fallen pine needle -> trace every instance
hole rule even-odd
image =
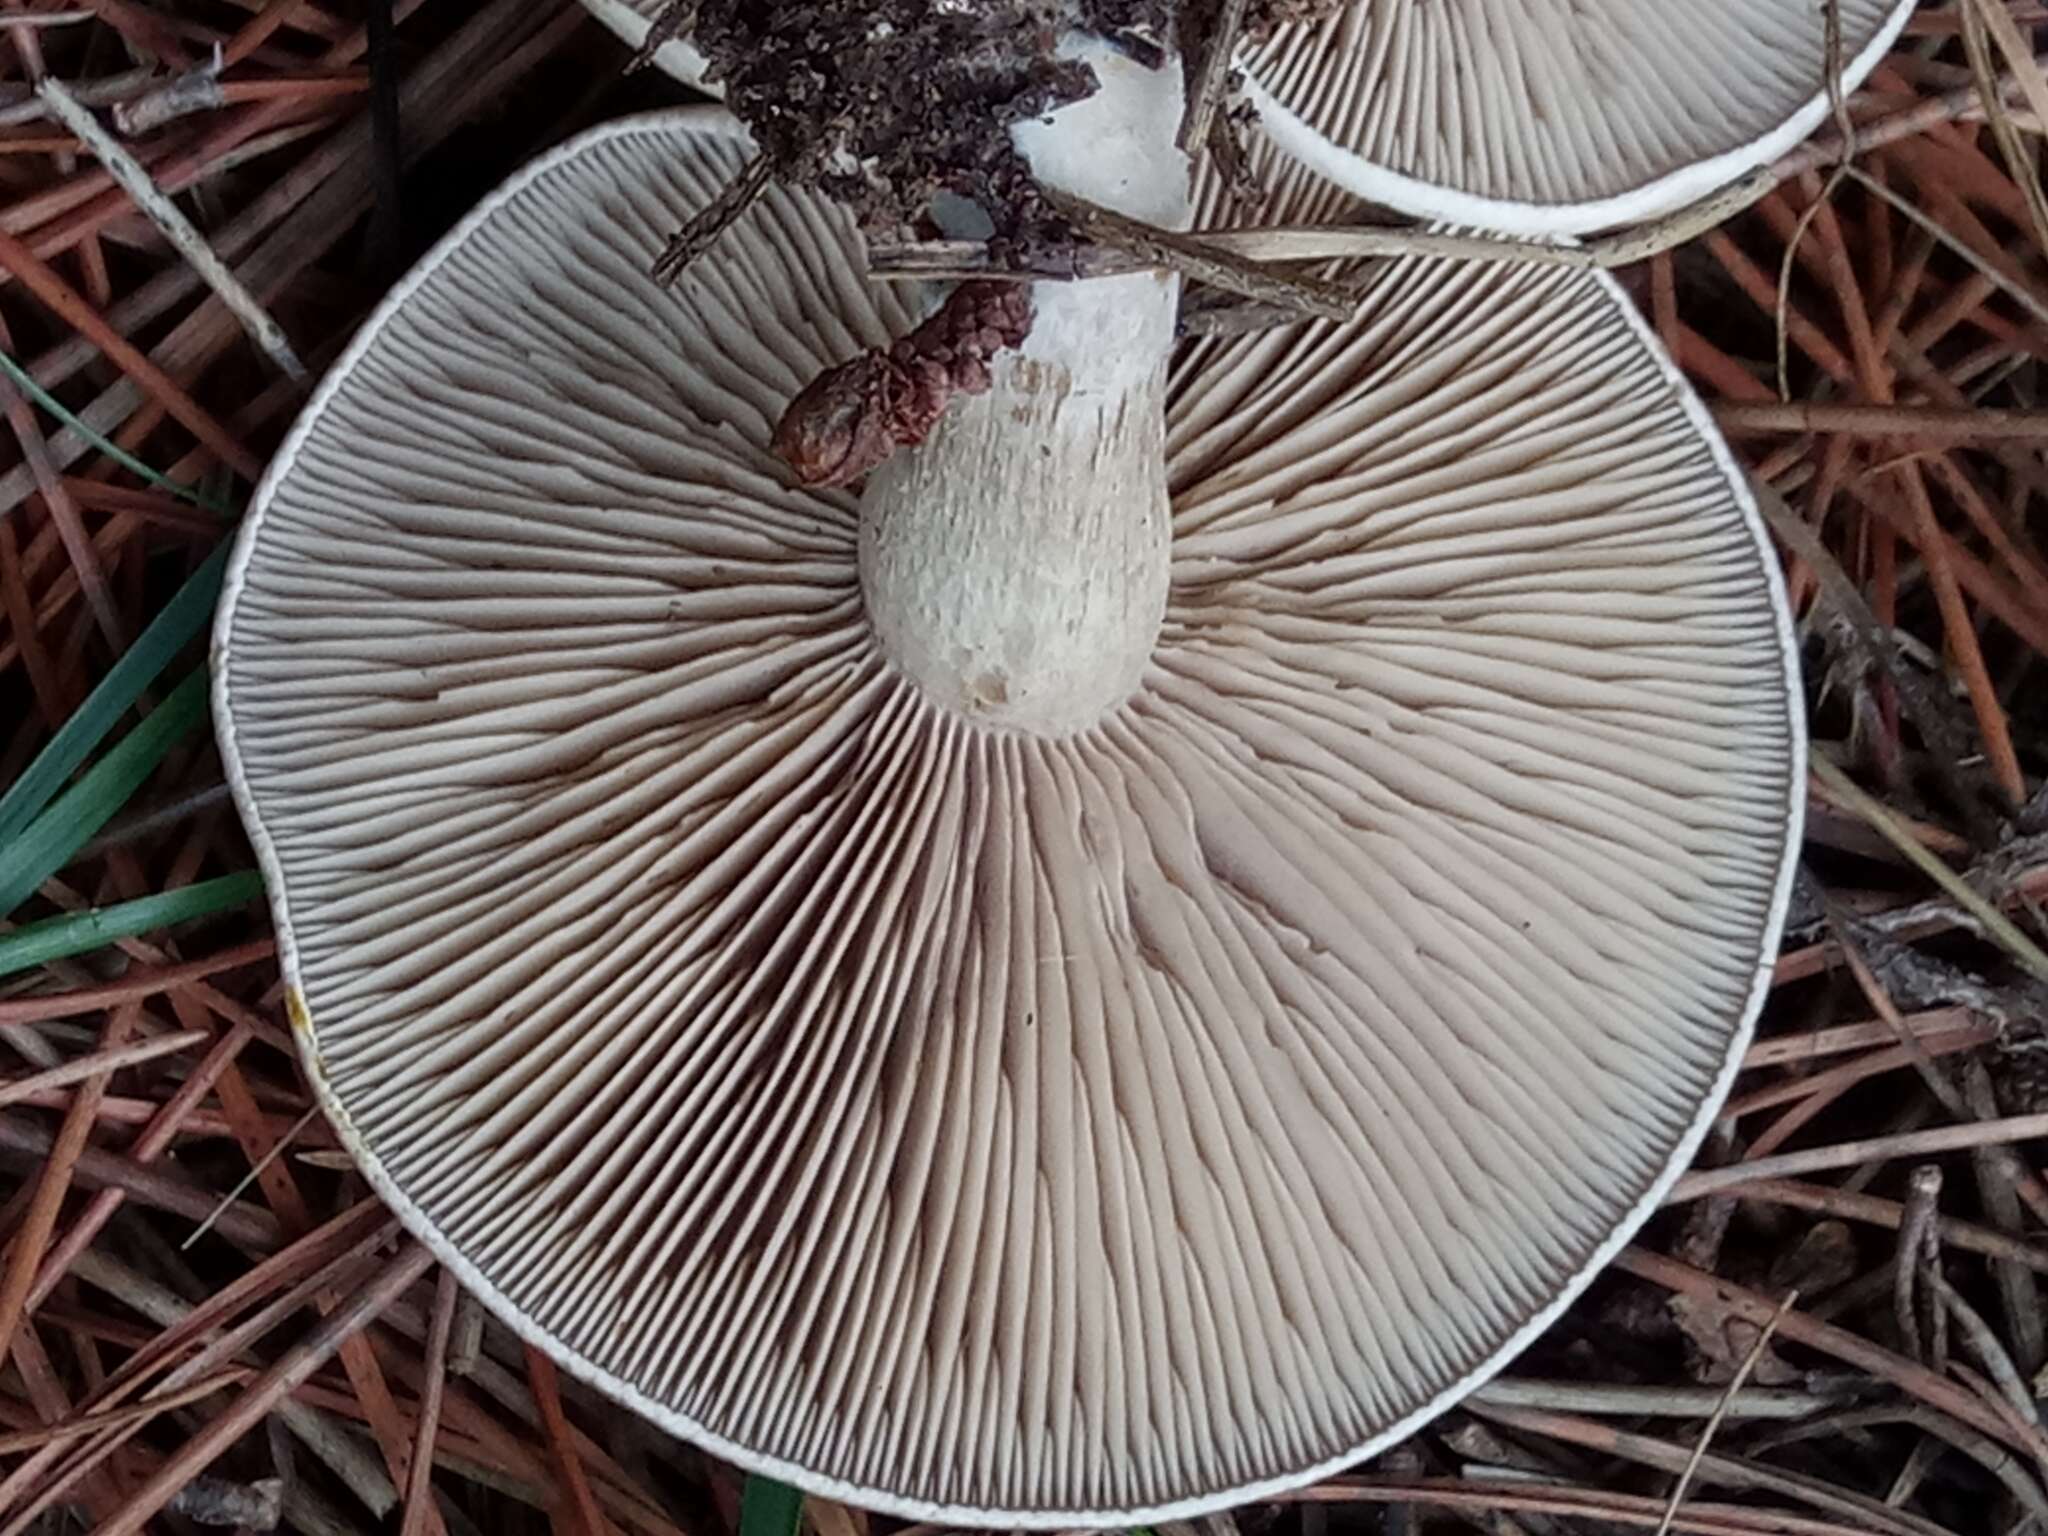
[[[221,260],[198,229],[156,185],[147,171],[54,76],[42,80],[37,91],[54,115],[84,142],[141,210],[212,289],[261,351],[289,378],[303,381],[308,374],[279,324]]]
[[[204,1030],[194,1030],[160,1037],[89,1054],[29,1077],[0,1083],[0,1108],[32,1098],[50,1089],[60,1087],[100,1073],[108,1073],[166,1056],[210,1040],[211,1036]]]
[[[1986,933],[2002,945],[2037,979],[2048,983],[2048,955],[2000,911],[1924,847],[1894,815],[1823,754],[1816,752],[1810,759],[1811,771],[1838,801],[1869,824],[1981,924]]]
[[[1758,1364],[1779,1324],[1797,1300],[1798,1291],[1794,1289],[1787,1293],[1777,1310],[1759,1331],[1706,1422],[1674,1487],[1657,1530],[1657,1536],[1667,1536],[1677,1519],[1686,1495],[1717,1430],[1729,1412],[1730,1405]]]
[[[1852,1141],[1712,1168],[1696,1170],[1678,1179],[1665,1203],[1681,1203],[1759,1180],[1858,1165],[1869,1161],[1958,1150],[2014,1142],[2048,1134],[2048,1113],[2038,1113]]]

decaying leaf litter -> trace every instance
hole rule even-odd
[[[128,4],[4,32],[5,349],[42,392],[14,395],[0,537],[0,681],[10,730],[0,760],[2,858],[48,805],[69,811],[2,934],[0,1161],[9,1177],[0,1326],[8,1344],[0,1530],[75,1511],[91,1530],[183,1529],[210,1519],[291,1530],[715,1529],[740,1522],[738,1480],[533,1362],[395,1233],[308,1110],[272,956],[213,750],[177,693],[200,659],[195,638],[211,555],[301,397],[29,90],[48,71],[96,107],[178,99],[178,112],[128,142],[317,372],[390,277],[360,242],[379,152],[410,165],[396,219],[408,255],[532,151],[629,104],[666,96],[571,6],[500,1],[471,12],[418,0],[379,52],[350,15],[312,4],[159,12]],[[1858,171],[1818,207],[1827,139],[1731,221],[1622,270],[1663,340],[1704,390],[1768,494],[1805,631],[1817,753],[1803,887],[1761,1036],[1698,1174],[1606,1280],[1503,1381],[1399,1450],[1290,1502],[1229,1517],[1249,1531],[1397,1518],[1443,1528],[1970,1533],[2048,1521],[2048,1449],[2038,1419],[2048,1195],[2040,1183],[2043,898],[2047,896],[2048,575],[2041,559],[2039,366],[2048,275],[2035,217],[2042,93],[2038,8],[1969,1],[1925,8],[1852,110]],[[813,1503],[808,1521],[834,1533],[881,1521]],[[401,133],[380,132],[366,98],[394,86]],[[113,761],[84,799],[55,800],[77,769]],[[1780,326],[1791,398],[1775,389]],[[200,90],[216,41],[226,67]]]

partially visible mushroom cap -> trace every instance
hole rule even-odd
[[[581,0],[586,9],[631,47],[637,50],[642,47],[655,20],[664,9],[665,0]],[[718,96],[717,88],[704,83],[707,62],[699,51],[685,38],[672,38],[661,46],[652,61],[655,67],[696,89]]]
[[[1803,800],[1801,711],[1775,568],[1742,481],[1693,399],[1604,274],[1404,260],[1377,269],[1358,320],[1189,347],[1176,370],[1166,424],[1173,517],[1171,587],[1149,667],[1098,721],[1059,735],[996,728],[934,704],[883,652],[863,599],[856,499],[793,489],[768,444],[783,405],[823,367],[915,323],[896,288],[866,282],[848,216],[815,197],[771,189],[666,293],[646,276],[651,252],[743,164],[748,145],[722,114],[687,113],[607,126],[536,164],[451,234],[372,320],[297,426],[248,517],[216,635],[217,711],[229,774],[269,879],[308,1075],[380,1194],[501,1317],[579,1376],[706,1448],[819,1493],[920,1518],[1024,1527],[1150,1523],[1302,1484],[1387,1443],[1486,1378],[1564,1307],[1652,1209],[1693,1150],[1738,1061],[1776,949]]]
[[[1357,0],[1321,20],[1284,27],[1246,57],[1247,95],[1276,142],[1355,194],[1409,214],[1525,235],[1577,233],[1647,220],[1690,203],[1787,151],[1819,125],[1828,111],[1825,5],[1815,0]],[[1913,10],[1914,0],[1840,0],[1844,89],[1852,89],[1874,68]]]

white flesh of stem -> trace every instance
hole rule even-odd
[[[1134,690],[1156,641],[1168,591],[1170,520],[1165,474],[1163,406],[1179,281],[1170,274],[1146,273],[1084,282],[1034,284],[1034,329],[1024,345],[993,360],[990,392],[957,400],[924,446],[895,456],[869,478],[862,500],[859,565],[869,613],[885,653],[938,702],[984,725],[1062,736],[1093,724]],[[1073,39],[1066,49],[1093,65],[1103,87],[1089,99],[1013,132],[1042,183],[1151,222],[1185,228],[1189,216],[1186,163],[1173,144],[1183,104],[1178,66],[1145,69],[1098,43]]]

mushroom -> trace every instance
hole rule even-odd
[[[1793,148],[1829,111],[1826,7],[1821,0],[1482,0],[1361,0],[1318,19],[1286,25],[1247,52],[1245,94],[1272,140],[1352,193],[1408,214],[1527,236],[1577,234],[1651,219],[1696,201]],[[1842,90],[1851,90],[1873,70],[1904,25],[1915,0],[1827,0],[1840,8]]]
[[[628,46],[637,50],[643,46],[665,0],[582,0],[583,6]],[[705,82],[707,61],[685,36],[664,40],[650,62],[656,67],[696,89],[718,95],[716,87]]]
[[[1339,5],[1307,0],[1305,20],[1282,25],[1244,49],[1244,95],[1269,140],[1353,195],[1412,216],[1523,236],[1575,235],[1654,219],[1705,197],[1794,148],[1829,112],[1826,4],[1821,0],[1521,0],[1355,0]],[[1826,0],[1839,6],[1842,91],[1852,91],[1875,69],[1913,11],[1915,0]],[[666,0],[583,0],[618,35],[637,48]],[[655,62],[689,85],[708,90],[701,53],[670,42]]]
[[[1488,1378],[1585,1287],[1687,1163],[1740,1058],[1779,936],[1804,801],[1797,665],[1774,562],[1743,480],[1682,380],[1605,274],[1553,266],[1394,260],[1363,277],[1356,318],[1170,349],[1176,280],[1150,274],[1033,287],[1030,336],[988,361],[988,382],[854,489],[793,485],[771,442],[787,404],[825,368],[915,328],[937,296],[868,281],[850,216],[818,195],[771,186],[669,290],[648,276],[649,256],[749,160],[745,130],[708,107],[607,125],[548,155],[471,214],[385,303],[320,388],[260,489],[234,557],[214,645],[221,751],[274,901],[290,1015],[318,1096],[379,1194],[505,1323],[581,1379],[708,1450],[816,1493],[916,1519],[1026,1527],[1153,1523],[1296,1487],[1386,1445]],[[1174,71],[1125,75],[1099,54],[1104,92],[1018,134],[1040,176],[1145,218],[1182,219]]]

